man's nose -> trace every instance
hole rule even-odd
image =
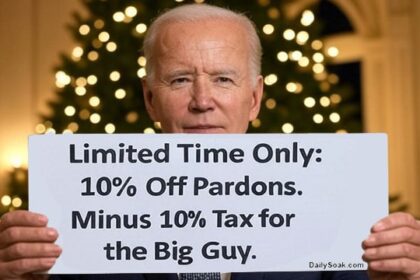
[[[215,105],[211,88],[210,81],[206,80],[204,76],[200,76],[195,79],[193,84],[191,96],[191,100],[189,106],[190,111],[195,112],[205,112],[211,110],[213,110]]]

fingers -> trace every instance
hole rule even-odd
[[[414,217],[411,215],[407,213],[397,212],[399,213],[394,213],[382,219],[378,222],[372,227],[372,233],[387,230],[389,230],[401,227],[410,227],[414,229],[419,229],[420,231],[420,221],[416,221]]]
[[[406,227],[395,228],[388,230],[379,232],[375,232],[370,235],[363,243],[363,248],[367,248],[380,246],[394,244],[403,243],[407,243],[414,244],[420,246],[420,229],[415,229],[406,226]]]
[[[29,258],[37,258],[35,257],[44,258],[57,258],[61,253],[61,248],[55,244],[51,243],[17,243],[12,245],[5,250],[0,250],[0,259],[6,262],[20,259]]]
[[[415,261],[416,260],[400,258],[398,259],[391,259],[375,261],[369,262],[369,269],[376,271],[383,272],[389,272],[400,273],[408,275],[412,275],[420,273],[419,272],[418,267],[419,269],[419,262]]]
[[[52,228],[40,227],[11,227],[6,229],[0,233],[0,248],[3,248],[15,243],[20,242],[54,242],[58,238],[58,234],[56,230]]]
[[[43,227],[47,225],[48,221],[47,217],[43,215],[27,211],[23,211],[17,210],[19,211],[15,211],[9,212],[3,215],[0,220],[0,232],[7,228],[17,226]]]
[[[420,251],[418,247],[412,244],[405,243],[401,244],[395,245],[376,247],[378,248],[372,248],[366,249],[363,258],[366,261],[382,260],[387,258],[391,259],[402,258],[406,258],[414,260],[420,260]]]

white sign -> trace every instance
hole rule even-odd
[[[386,136],[382,134],[293,134],[200,135],[180,134],[138,135],[133,134],[109,135],[31,135],[29,143],[30,210],[46,214],[49,218],[49,225],[58,229],[60,237],[57,242],[64,250],[50,273],[73,273],[200,272],[216,271],[225,272],[270,271],[351,270],[367,269],[362,259],[361,241],[366,238],[373,223],[387,214],[387,152]]]

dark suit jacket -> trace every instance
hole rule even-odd
[[[232,273],[231,280],[369,280],[366,271],[343,271],[341,272],[272,272],[266,273]],[[177,274],[110,274],[106,275],[102,274],[103,275],[53,275],[48,279],[53,280],[178,280]]]

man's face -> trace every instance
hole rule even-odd
[[[263,85],[261,76],[252,77],[250,71],[250,51],[243,26],[231,21],[208,20],[194,23],[172,23],[163,27],[156,41],[154,56],[153,76],[143,83],[146,107],[152,119],[161,123],[163,132],[180,133],[242,133],[246,131],[249,122],[257,117],[259,111]]]

